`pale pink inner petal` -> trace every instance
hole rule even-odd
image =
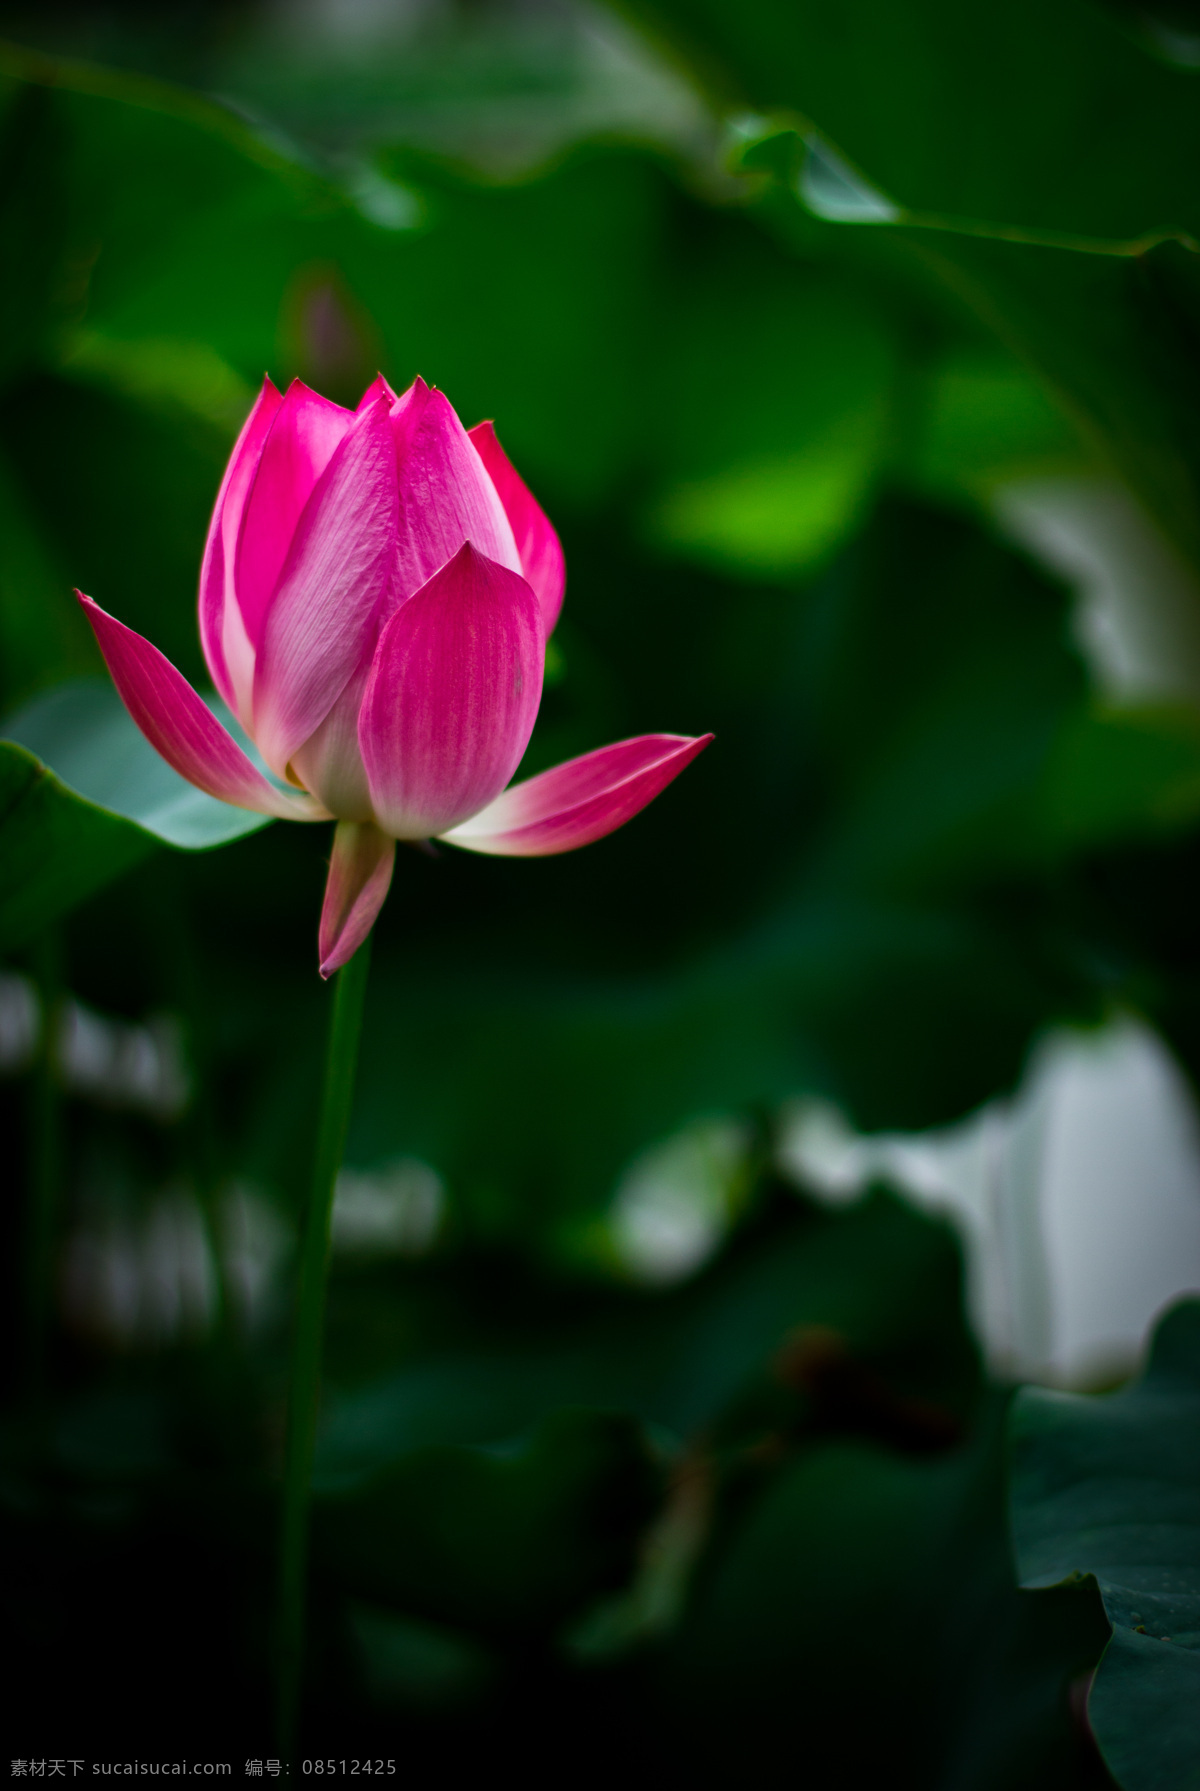
[[[256,742],[270,766],[284,776],[289,761],[323,722],[354,673],[369,664],[394,574],[397,515],[396,475],[387,405],[382,399],[357,418],[323,474],[302,517],[271,608],[258,655],[254,698]]]
[[[92,600],[77,592],[125,706],[148,741],[182,777],[218,799],[255,812],[297,820],[326,819],[326,813],[308,795],[278,791],[261,775],[179,671],[149,642],[99,608]]]
[[[475,816],[442,836],[452,843],[483,853],[518,856],[542,856],[572,850],[600,839],[625,824],[669,784],[710,743],[712,735],[694,738],[666,735],[648,735],[610,745],[553,768],[508,789]]]
[[[343,820],[336,829],[319,929],[319,962],[321,975],[326,978],[350,960],[369,933],[387,894],[394,866],[395,843],[372,825]]]
[[[318,729],[291,755],[291,768],[305,788],[313,793],[333,815],[362,823],[374,818],[358,737],[358,720],[369,668],[365,667],[354,673]]]
[[[482,422],[467,432],[490,477],[508,517],[520,557],[522,571],[538,598],[547,637],[552,633],[562,605],[565,586],[565,562],[559,538],[542,509],[500,446],[492,422]]]
[[[250,643],[257,649],[262,639],[266,618],[302,512],[319,479],[354,420],[352,413],[318,395],[300,382],[294,380],[274,417],[242,516],[235,561],[235,588]]]
[[[211,519],[201,568],[199,610],[201,642],[210,673],[219,692],[246,722],[243,698],[249,697],[253,673],[253,654],[233,597],[233,566],[242,512],[271,423],[283,400],[267,377],[230,456]]]
[[[494,485],[445,395],[417,381],[404,395],[392,415],[399,471],[400,505],[398,601],[414,593],[469,541],[482,556],[515,572],[521,572],[521,561],[511,527]]]
[[[483,557],[469,544],[395,612],[380,637],[360,715],[359,738],[378,824],[395,837],[415,839],[439,833],[482,808],[504,787],[523,755],[540,703],[544,651],[537,600],[521,576]]]
[[[233,696],[231,705],[249,734],[253,729],[253,695],[257,656],[247,634],[240,607],[232,596],[226,601],[221,628],[221,643],[229,673]]]

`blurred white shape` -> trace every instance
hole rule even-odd
[[[219,1202],[219,1243],[224,1286],[230,1305],[244,1331],[253,1332],[264,1328],[279,1305],[281,1274],[292,1252],[294,1239],[291,1227],[267,1196],[252,1185],[239,1181],[228,1186]]]
[[[68,1239],[63,1272],[63,1302],[66,1316],[75,1328],[117,1347],[154,1347],[205,1334],[211,1325],[218,1303],[217,1275],[204,1219],[195,1197],[180,1187],[158,1194],[144,1213],[135,1216],[116,1207],[102,1207],[88,1215]]]
[[[750,1131],[745,1124],[727,1117],[697,1120],[672,1137],[639,1155],[620,1179],[610,1217],[610,1237],[619,1261],[633,1279],[662,1286],[685,1278],[711,1256],[726,1233],[746,1186]]]
[[[184,1110],[190,1095],[190,1083],[183,1056],[181,1027],[171,1015],[158,1015],[139,1025],[103,1016],[76,1000],[64,1002],[57,1046],[58,1067],[66,1088],[105,1104],[143,1111],[160,1120],[173,1120]]]
[[[140,1270],[139,1332],[146,1342],[169,1342],[182,1337],[204,1335],[214,1317],[217,1303],[217,1284],[215,1267],[204,1220],[196,1199],[177,1188],[158,1198],[152,1206],[141,1237]]]
[[[257,53],[226,74],[232,93],[251,99],[255,111],[277,112],[281,87],[296,81],[302,116],[311,121],[309,94],[332,66],[340,79],[342,102],[325,106],[321,132],[347,148],[356,144],[405,142],[467,160],[502,178],[521,178],[580,140],[617,135],[687,153],[711,148],[716,126],[697,92],[653,42],[608,10],[581,0],[517,0],[472,11],[443,0],[275,0],[262,17],[262,34]],[[391,224],[386,211],[399,213],[389,200],[374,220],[389,228],[408,228],[413,219]],[[355,198],[370,217],[375,195]],[[262,67],[270,68],[270,82],[263,87]]]
[[[681,76],[680,65],[662,53],[651,37],[633,29],[613,11],[603,7],[579,4],[562,9],[578,21],[581,54],[572,135],[577,138],[587,134],[625,134],[683,149],[709,143],[715,136],[715,126],[695,88]]]
[[[856,1198],[873,1179],[885,1179],[921,1207],[952,1217],[964,1241],[968,1312],[995,1371],[1063,1386],[1093,1385],[1132,1369],[1156,1315],[1178,1295],[1200,1289],[1200,1127],[1191,1090],[1159,1036],[1140,1020],[1123,1015],[1096,1032],[1057,1030],[1038,1044],[1014,1101],[992,1103],[953,1127],[917,1134],[856,1134],[834,1106],[814,1101],[798,1102],[784,1117],[779,1167],[813,1194],[835,1204]]]
[[[441,0],[278,0],[269,10],[275,17],[279,32],[328,54],[340,52],[355,56],[385,47],[404,45],[429,16],[446,10]]]
[[[185,1110],[191,1091],[180,1024],[171,1014],[154,1015],[141,1025],[103,1015],[79,1001],[69,997],[61,1005],[54,1056],[59,1077],[67,1090],[107,1106],[140,1110],[162,1121],[174,1120]],[[18,973],[0,973],[0,1073],[14,1073],[29,1067],[41,1040],[42,1001],[35,983]]]
[[[1077,592],[1074,628],[1078,645],[1102,694],[1116,701],[1200,700],[1200,587],[1180,557],[1132,495],[1118,482],[1094,477],[1060,477],[1017,481],[999,486],[992,496],[996,516],[1008,533]]]
[[[1189,69],[1200,69],[1200,35],[1192,32],[1180,30],[1143,14],[1141,22],[1151,40],[1164,57],[1178,66]]]
[[[422,221],[424,213],[421,202],[412,190],[389,177],[369,162],[357,161],[348,164],[344,176],[345,188],[359,211],[368,221],[383,229],[398,231],[415,229]]]
[[[778,1161],[783,1173],[829,1204],[842,1205],[857,1199],[872,1181],[884,1181],[910,1196],[917,1205],[953,1218],[963,1236],[967,1306],[975,1330],[997,1369],[1012,1369],[1014,1354],[1012,1298],[1001,1215],[1012,1127],[1009,1107],[995,1102],[953,1126],[925,1133],[860,1135],[851,1128],[836,1105],[809,1098],[793,1104],[783,1115]]]
[[[31,980],[17,973],[1,972],[0,977],[0,1072],[17,1072],[28,1067],[36,1053],[41,1034],[41,1004],[37,989]]]
[[[432,1245],[442,1220],[445,1200],[444,1184],[435,1169],[415,1158],[399,1158],[371,1172],[343,1169],[338,1176],[332,1215],[332,1241],[335,1249],[346,1254],[419,1255]]]
[[[1179,1293],[1200,1290],[1200,1127],[1190,1087],[1158,1035],[1130,1018],[1094,1035],[1054,1035],[1044,1043],[1032,1067],[1034,1097],[1024,1123],[1039,1135],[1045,1202],[1040,1222],[1050,1285],[1047,1358],[1061,1377],[1070,1382],[1104,1372],[1109,1362],[1137,1353],[1152,1317]]]
[[[856,172],[844,159],[814,132],[805,137],[805,156],[798,178],[798,194],[811,212],[827,221],[863,224],[893,223],[901,216],[900,209]]]

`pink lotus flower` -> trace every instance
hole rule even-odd
[[[371,929],[391,882],[396,841],[436,838],[482,853],[533,856],[570,851],[614,831],[653,799],[711,739],[649,734],[607,746],[507,788],[530,738],[540,701],[546,643],[561,608],[565,573],[560,543],[548,520],[506,457],[489,422],[466,432],[445,397],[418,380],[399,398],[380,376],[352,414],[295,381],[284,397],[266,380],[229,461],[214,510],[201,570],[199,614],[202,645],[212,679],[284,788],[263,776],[175,667],[149,642],[79,594],[121,697],[140,730],[179,774],[220,800],[275,817],[338,821],[319,931],[320,970],[326,977],[351,957]]]

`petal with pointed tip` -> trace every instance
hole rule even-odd
[[[77,592],[121,697],[133,720],[162,757],[185,779],[220,800],[259,813],[295,820],[326,819],[326,812],[307,795],[276,790],[255,767],[179,671],[152,644],[101,609],[91,599]]]
[[[712,734],[694,738],[651,734],[610,745],[557,766],[510,788],[470,820],[441,836],[448,842],[481,853],[517,856],[543,856],[569,851],[596,841],[625,824],[667,786],[712,741]]]
[[[493,424],[489,421],[477,425],[467,433],[490,476],[513,531],[523,574],[538,598],[547,637],[552,633],[561,609],[565,586],[565,562],[559,538],[542,509],[509,460],[496,436]]]
[[[327,978],[349,961],[369,934],[388,892],[394,868],[395,842],[373,825],[342,820],[336,828],[319,928],[319,964],[321,977]]]
[[[200,575],[199,618],[202,647],[211,676],[221,695],[245,722],[248,718],[254,656],[234,596],[233,566],[242,514],[271,423],[284,400],[269,378],[264,378],[263,386],[235,444],[222,481],[210,523]]]
[[[417,380],[402,397],[392,414],[400,487],[399,575],[398,602],[417,591],[470,541],[480,555],[515,572],[523,570],[512,529],[488,472],[445,396]]]
[[[386,398],[391,406],[395,406],[399,401],[398,396],[383,374],[379,373],[365,391],[356,408],[356,415],[360,414],[371,406],[380,397]]]
[[[256,667],[254,737],[269,765],[283,776],[292,757],[324,721],[353,675],[370,664],[387,595],[393,581],[397,520],[396,477],[387,405],[382,399],[356,419],[321,478],[302,517],[267,620]]]
[[[269,609],[301,515],[320,477],[353,422],[352,413],[327,400],[296,379],[289,388],[272,421],[242,516],[235,561],[235,589],[248,636],[254,648],[259,647]]]
[[[523,577],[481,556],[468,542],[454,559],[394,613],[380,637],[360,713],[359,738],[375,813],[381,827],[397,838],[417,839],[440,833],[483,808],[507,783],[524,753],[540,703],[543,659],[541,624],[536,599]]]

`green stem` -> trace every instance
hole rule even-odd
[[[333,1195],[349,1119],[371,947],[370,937],[337,973],[312,1185],[301,1241],[297,1299],[289,1391],[279,1575],[277,1724],[281,1756],[291,1758],[296,1738],[303,1668],[311,1476],[315,1445]]]

